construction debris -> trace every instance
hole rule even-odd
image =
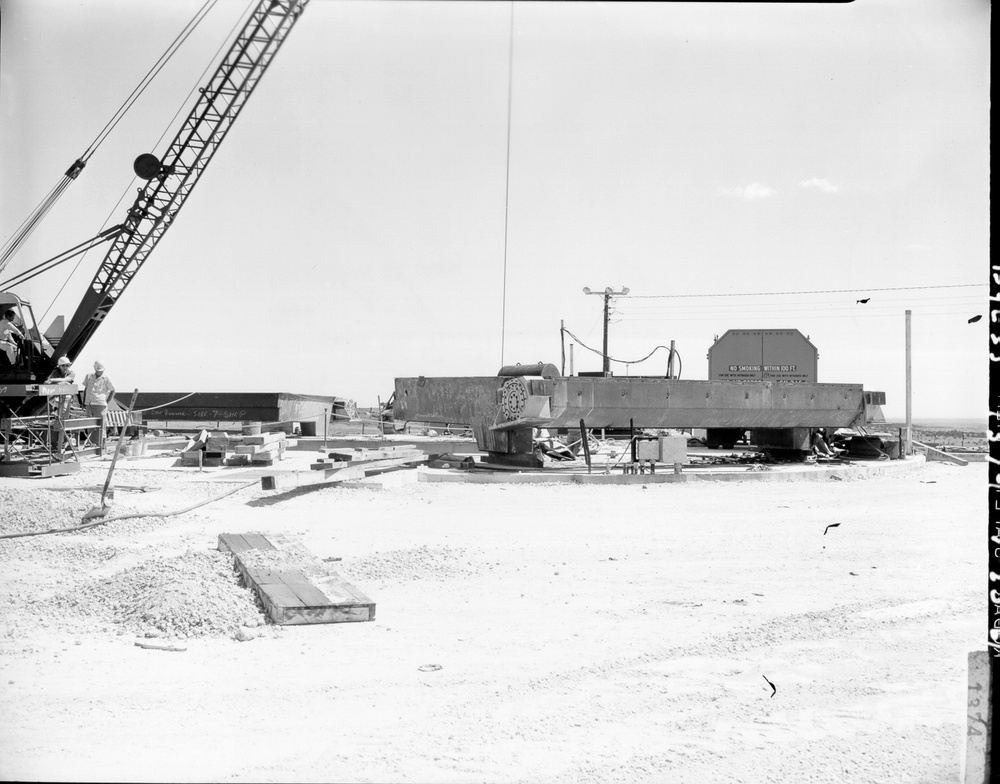
[[[294,444],[284,431],[252,434],[232,434],[225,431],[210,431],[202,430],[198,437],[190,441],[181,455],[180,466],[196,467],[247,466],[246,465],[269,466],[282,459],[287,448]]]
[[[147,643],[136,641],[135,646],[145,649],[178,652],[186,651],[187,649],[183,647]]]

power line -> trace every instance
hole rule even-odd
[[[649,298],[700,298],[717,297],[791,295],[868,292],[883,291],[903,291],[988,286],[987,282],[976,284],[951,284],[932,286],[895,287],[873,288],[859,288],[832,290],[783,291],[761,292],[745,292],[702,294],[673,294],[651,295],[633,295],[632,299]]]
[[[782,311],[752,311],[737,314],[738,319],[762,321],[766,319],[786,319],[793,318],[813,320],[836,320],[842,322],[849,319],[880,318],[885,319],[900,317],[899,311],[889,311],[881,313],[869,312],[858,312],[847,316],[838,313],[820,314],[802,312]],[[718,322],[728,317],[725,315],[693,315],[695,316],[661,317],[640,317],[629,320],[633,323],[644,322],[674,322],[709,321]],[[969,310],[957,311],[931,311],[915,310],[914,312],[928,317],[949,316],[968,316],[977,312],[974,308]]]
[[[631,307],[621,312],[619,320],[631,320],[639,317],[661,315],[669,316],[710,314],[714,313],[727,314],[755,312],[805,312],[829,310],[856,311],[897,310],[903,305],[909,308],[917,308],[958,306],[975,308],[985,305],[984,297],[946,297],[919,299],[878,300],[864,305],[839,301],[824,301],[772,303],[756,303],[746,302],[727,304],[724,308],[718,304],[690,304],[666,306],[645,306]]]
[[[744,301],[723,306],[717,304],[713,306],[697,305],[680,305],[668,307],[635,307],[617,314],[620,318],[629,319],[639,316],[663,314],[663,315],[706,314],[716,313],[725,314],[745,312],[808,312],[814,310],[868,311],[889,309],[897,310],[901,307],[942,307],[947,306],[978,307],[986,304],[985,297],[971,298],[940,298],[917,300],[887,301],[872,302],[865,305],[840,301],[767,303],[753,303]]]
[[[651,352],[641,359],[635,360],[622,360],[607,356],[608,361],[612,361],[620,364],[624,364],[628,365],[641,363],[647,360],[655,354],[659,349],[670,350],[669,346],[661,345],[657,345]],[[587,350],[600,356],[605,356],[601,350],[595,349],[587,345],[568,329],[563,326],[563,331],[576,341],[582,347]]]

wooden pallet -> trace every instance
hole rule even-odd
[[[281,536],[247,533],[243,534],[220,534],[218,549],[233,553],[236,566],[246,584],[255,591],[273,622],[279,625],[293,625],[363,621],[375,620],[375,603],[352,585],[328,568],[300,544]],[[254,559],[246,554],[253,551],[275,551],[295,563],[297,567],[270,568],[253,563]]]

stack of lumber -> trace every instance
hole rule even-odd
[[[282,431],[251,435],[243,435],[241,444],[235,447],[235,454],[240,455],[248,455],[252,464],[268,466],[281,459],[290,442],[286,433]]]
[[[203,431],[189,443],[181,457],[181,464],[191,466],[233,466],[248,465],[269,466],[282,459],[285,451],[291,445],[287,435],[282,431],[265,433],[254,435],[241,435],[231,434],[224,431]]]
[[[240,534],[219,534],[218,550],[233,553],[236,568],[247,586],[257,594],[273,622],[280,625],[374,621],[375,603],[360,591],[322,563],[298,541],[284,535],[244,533]]]
[[[362,479],[369,475],[407,466],[425,462],[427,455],[415,446],[400,446],[377,449],[340,450],[328,453],[327,459],[322,459],[312,464],[309,471],[291,471],[262,477],[262,489],[268,490],[289,489],[309,485],[323,484]]]

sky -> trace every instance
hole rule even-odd
[[[729,329],[799,329],[819,350],[818,380],[886,392],[889,419],[905,415],[906,311],[910,309],[914,418],[985,418],[988,407],[989,139],[990,5],[982,0],[867,0],[848,4],[396,2],[392,0],[311,0],[170,229],[76,362],[78,372],[100,359],[119,389],[168,392],[265,391],[338,396],[368,407],[390,396],[396,376],[493,376],[504,364],[569,361],[571,343],[574,372],[602,369],[603,298],[582,291],[630,290],[612,299],[608,347],[615,376],[664,375],[670,340],[680,353],[683,379],[707,379],[709,346]],[[0,241],[5,242],[91,142],[199,7],[203,0],[0,0]],[[130,167],[137,154],[164,152],[208,63],[248,5],[244,0],[221,0],[99,149],[1,277],[1,282],[121,221],[138,188]],[[57,314],[71,315],[104,255],[100,249],[18,288],[45,328]]]

